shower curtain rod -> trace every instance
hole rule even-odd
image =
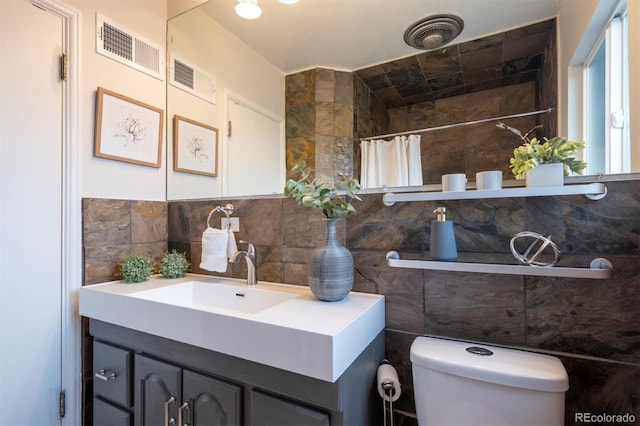
[[[401,132],[375,136],[370,137],[360,138],[361,141],[406,135],[418,133],[422,133],[470,125],[483,123],[492,121],[503,120],[514,118],[517,118],[546,113],[553,111],[553,107],[548,109],[516,114],[492,118],[483,119],[440,126],[422,129]]]

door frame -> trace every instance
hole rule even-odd
[[[79,103],[80,51],[80,12],[72,7],[55,0],[25,0],[30,3],[60,17],[63,21],[63,47],[68,59],[67,80],[63,83],[62,134],[62,249],[61,327],[61,391],[65,392],[65,416],[61,421],[62,425],[72,426],[81,424],[82,414],[81,342],[81,327],[78,306],[78,290],[82,285],[82,242],[81,201],[79,183],[79,160],[78,145],[79,123],[78,107]]]

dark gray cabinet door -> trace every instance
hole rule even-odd
[[[93,347],[93,378],[94,394],[119,405],[128,408],[132,406],[132,399],[130,381],[132,355],[130,351],[101,342],[95,341]]]
[[[130,412],[97,397],[94,397],[93,402],[93,426],[131,426],[132,422],[132,415]]]
[[[135,359],[135,403],[135,426],[159,426],[177,423],[177,407],[181,398],[181,380],[182,368],[136,354]]]
[[[251,426],[315,426],[330,426],[330,417],[328,413],[289,401],[254,390],[251,394]]]
[[[188,370],[183,370],[183,402],[188,404],[189,409],[184,411],[190,412],[191,426],[233,426],[242,424],[242,387],[211,378]]]

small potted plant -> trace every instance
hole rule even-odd
[[[187,259],[185,253],[177,252],[175,249],[170,252],[166,252],[161,260],[160,259],[159,270],[160,274],[165,278],[178,278],[183,276],[191,264]]]
[[[136,283],[148,280],[154,271],[154,262],[152,258],[144,255],[136,254],[131,254],[122,261],[120,265],[120,275],[125,282],[130,283]]]
[[[581,174],[587,164],[575,158],[575,152],[584,148],[585,143],[573,141],[557,136],[550,139],[544,137],[542,141],[528,136],[541,125],[536,126],[524,135],[517,129],[499,122],[497,127],[511,131],[520,137],[524,143],[520,146],[514,149],[513,156],[510,160],[510,167],[516,179],[525,179],[526,187],[553,186],[562,186],[564,182],[564,176],[568,175],[570,171],[574,173]]]
[[[311,171],[304,160],[291,169],[300,172],[301,176],[299,180],[288,179],[284,191],[285,195],[295,200],[302,206],[322,209],[324,215],[326,219],[326,240],[325,245],[317,248],[313,251],[308,264],[308,274],[309,286],[314,295],[321,301],[339,301],[348,295],[353,285],[354,275],[353,258],[349,250],[340,244],[336,238],[336,230],[338,221],[343,216],[356,214],[356,210],[350,202],[354,199],[361,200],[355,193],[360,187],[358,180],[352,179],[345,183],[345,195],[339,195],[332,185],[325,183],[316,184],[315,179],[311,180]]]

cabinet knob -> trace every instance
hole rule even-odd
[[[113,372],[109,372],[108,370],[102,369],[99,372],[95,373],[95,377],[99,379],[104,381],[108,381],[116,379],[116,374]]]

